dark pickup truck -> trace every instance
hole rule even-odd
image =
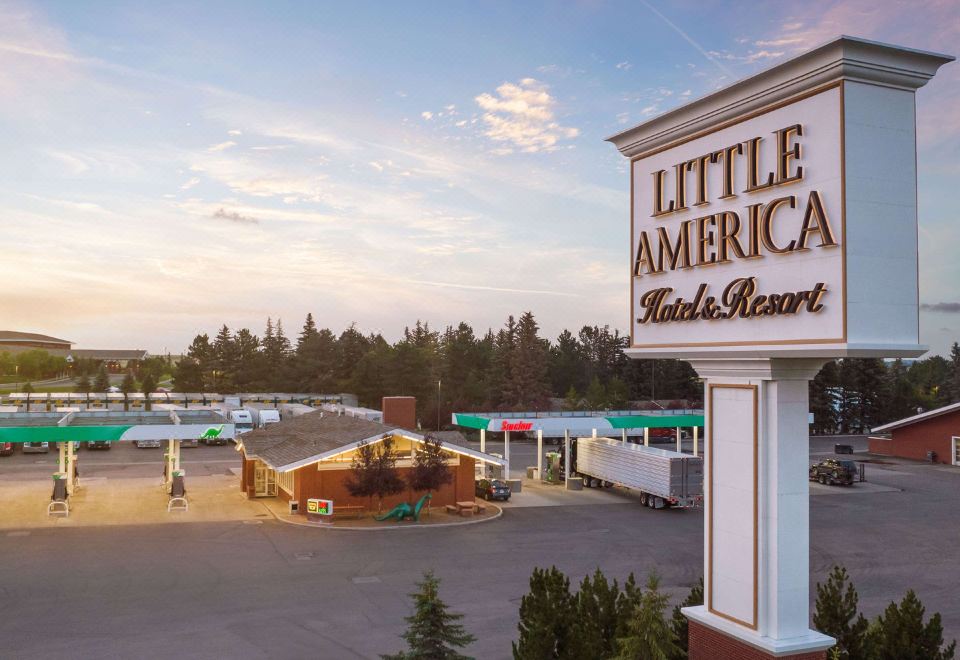
[[[809,473],[809,477],[810,481],[815,481],[825,485],[841,485],[848,486],[853,484],[856,479],[858,474],[858,470],[855,462],[851,460],[832,459],[828,459],[810,466]]]

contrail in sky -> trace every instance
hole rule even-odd
[[[729,69],[711,55],[685,32],[654,7],[645,0],[639,0],[645,6],[698,51],[709,61],[718,67],[724,73],[732,79],[738,78]]]

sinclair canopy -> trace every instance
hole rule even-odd
[[[641,435],[644,428],[686,428],[703,426],[704,418],[702,414],[692,413],[668,414],[616,414],[599,412],[592,414],[582,412],[575,414],[553,413],[452,413],[452,423],[457,426],[491,432],[533,432],[542,431],[545,437],[562,437],[566,431],[573,435],[591,435],[594,429],[601,434],[615,430],[627,430],[629,435]],[[631,434],[631,429],[638,432]]]
[[[203,410],[180,410],[159,412],[121,412],[117,411],[54,413],[0,413],[0,442],[24,443],[33,442],[64,442],[162,440],[187,440],[214,437],[231,439],[235,437],[234,424],[228,423],[218,412]]]
[[[845,37],[609,138],[631,162],[631,354],[668,357],[774,357],[917,356],[925,351],[919,344],[918,313],[915,103],[913,91],[926,83],[949,57],[898,47],[894,66],[889,46]]]

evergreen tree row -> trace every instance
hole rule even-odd
[[[455,410],[540,410],[554,407],[556,398],[569,408],[624,408],[635,400],[700,401],[703,389],[688,364],[674,360],[632,360],[623,355],[629,338],[608,327],[585,326],[576,335],[564,330],[554,343],[543,337],[533,314],[527,311],[518,318],[509,317],[502,328],[479,334],[465,321],[438,332],[422,321],[405,329],[402,338],[391,345],[381,334],[363,335],[353,324],[339,334],[318,326],[310,313],[294,342],[287,337],[281,322],[269,319],[261,337],[246,329],[232,330],[225,324],[212,339],[206,334],[197,335],[174,372],[174,386],[177,391],[202,392],[276,391],[330,393],[355,392],[362,405],[377,407],[384,395],[411,395],[417,398],[420,418],[431,421],[437,418],[438,401],[442,420]]]
[[[817,433],[853,433],[868,432],[870,428],[936,408],[960,401],[960,344],[954,342],[949,360],[938,355],[915,361],[907,366],[903,360],[885,361],[881,359],[846,359],[830,362],[824,366],[810,385],[810,410],[814,415],[813,431]]]

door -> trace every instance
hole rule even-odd
[[[277,496],[276,474],[274,470],[262,465],[255,466],[254,483],[254,493],[256,497]]]
[[[956,466],[960,466],[960,437],[956,436],[952,438],[953,446],[953,459],[952,463]]]
[[[254,492],[255,496],[268,496],[267,487],[267,473],[268,469],[266,467],[259,466],[255,467],[254,484]]]

